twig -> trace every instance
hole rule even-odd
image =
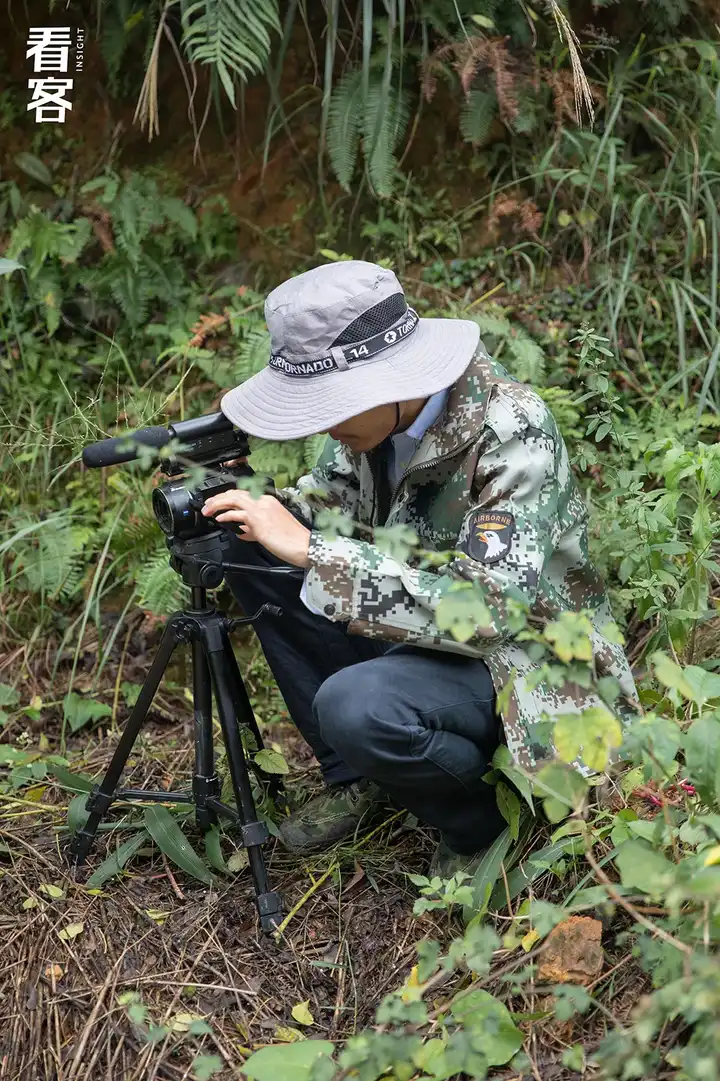
[[[185,900],[185,896],[178,885],[172,873],[165,853],[162,853],[163,862],[166,874],[169,880],[173,890],[178,898],[183,901]]]

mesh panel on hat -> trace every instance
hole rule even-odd
[[[350,344],[361,341],[383,330],[387,329],[398,319],[405,314],[407,306],[404,294],[399,292],[392,295],[371,308],[356,319],[333,341],[332,347]]]

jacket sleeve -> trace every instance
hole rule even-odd
[[[276,490],[276,497],[288,508],[304,520],[312,528],[317,510],[326,508],[337,509],[351,518],[355,518],[359,497],[359,483],[355,458],[343,446],[328,437],[315,466],[309,474],[300,478],[294,486]]]
[[[493,444],[479,457],[475,473],[475,499],[464,516],[456,547],[464,555],[449,562],[438,572],[418,569],[380,551],[374,544],[340,537],[332,541],[313,530],[309,548],[310,568],[306,576],[308,600],[332,620],[353,622],[353,631],[361,634],[464,653],[464,646],[437,625],[438,604],[450,594],[457,581],[472,581],[481,585],[489,617],[483,626],[476,625],[466,645],[487,654],[512,633],[507,601],[511,597],[533,605],[544,564],[553,550],[553,538],[557,536],[558,507],[568,478],[559,479],[560,452],[552,434],[528,426],[502,443],[495,435]],[[501,531],[490,545],[479,537],[488,537],[483,523],[508,524],[511,534]],[[567,471],[566,455],[561,469]]]

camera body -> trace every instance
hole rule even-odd
[[[152,509],[160,527],[167,536],[180,540],[186,540],[208,534],[218,529],[218,523],[201,513],[206,500],[225,491],[236,488],[236,481],[239,476],[253,476],[253,471],[248,466],[210,471],[195,487],[190,487],[185,478],[178,478],[155,488],[152,495]]]

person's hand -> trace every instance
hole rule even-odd
[[[238,522],[244,531],[240,539],[259,543],[277,557],[290,564],[305,568],[309,567],[308,552],[311,531],[303,525],[273,496],[265,495],[255,499],[246,490],[232,489],[206,499],[201,512],[206,517],[212,516],[219,522]]]

